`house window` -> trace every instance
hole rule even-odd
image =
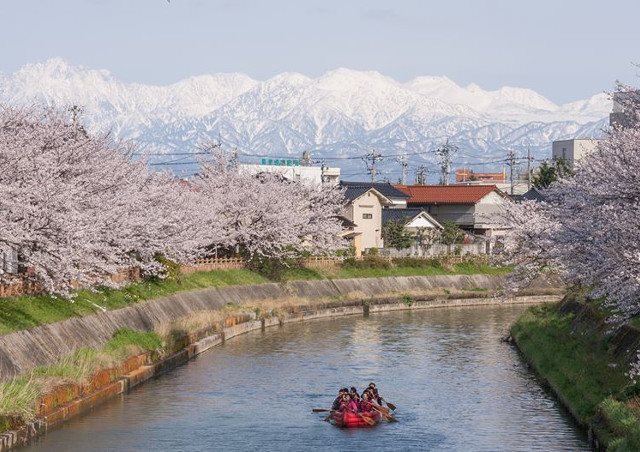
[[[363,219],[371,219],[373,218],[373,214],[369,213],[363,213]]]

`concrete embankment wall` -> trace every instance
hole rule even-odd
[[[492,293],[504,284],[504,277],[481,275],[450,275],[444,276],[427,276],[329,280],[298,281],[281,284],[274,283],[206,289],[179,293],[169,296],[144,302],[125,308],[67,320],[7,334],[0,337],[0,382],[35,367],[52,364],[83,346],[99,347],[109,340],[118,329],[152,330],[158,326],[198,312],[218,309],[229,303],[242,305],[266,300],[303,299],[318,300],[357,299],[362,300],[402,294],[417,295],[431,293],[436,289],[463,290],[485,289]],[[542,281],[533,289],[543,292],[551,287],[550,283]]]

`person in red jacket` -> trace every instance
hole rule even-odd
[[[344,412],[357,413],[358,411],[358,406],[353,395],[344,395],[343,398],[343,402],[341,403],[340,412]]]

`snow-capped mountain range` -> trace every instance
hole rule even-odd
[[[433,150],[447,139],[461,149],[454,159],[455,166],[485,162],[488,168],[497,166],[511,148],[523,154],[529,147],[536,158],[548,158],[552,139],[597,136],[606,125],[611,102],[605,93],[587,99],[559,106],[530,89],[506,87],[489,92],[474,84],[462,87],[446,77],[421,76],[403,84],[377,72],[336,69],[314,79],[297,73],[283,73],[262,82],[239,73],[195,76],[167,86],[122,83],[108,72],[71,65],[60,59],[52,59],[42,63],[27,65],[12,74],[0,74],[0,103],[17,104],[77,105],[83,107],[84,121],[90,130],[112,132],[116,138],[137,140],[145,151],[154,154],[198,151],[198,146],[211,140],[219,141],[226,147],[237,147],[242,154],[297,157],[308,149],[316,159],[326,158],[327,165],[346,166],[353,176],[361,176],[365,164],[354,158],[374,149],[387,156],[408,153],[411,167],[436,161]],[[386,160],[387,171],[397,170],[395,159],[389,156]],[[153,161],[168,161],[175,158],[164,156]],[[179,161],[189,163],[183,156]]]

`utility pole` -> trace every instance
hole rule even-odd
[[[371,176],[371,182],[375,182],[377,173],[377,169],[376,166],[378,161],[382,160],[382,156],[378,151],[372,150],[364,156],[362,158],[366,165],[368,171]]]
[[[404,185],[406,181],[406,173],[408,165],[408,160],[406,154],[403,153],[403,154],[398,157],[398,162],[400,163],[401,167],[401,178],[400,182],[403,186]]]
[[[532,157],[530,148],[527,148],[527,187],[529,191],[531,188],[531,176],[532,178],[531,166],[533,158]]]
[[[458,151],[458,147],[449,143],[448,138],[444,145],[435,150],[436,154],[440,157],[441,179],[440,181],[441,185],[449,185],[450,172],[452,159],[453,155]]]
[[[508,152],[507,159],[508,160],[507,164],[510,168],[510,194],[514,196],[514,172],[516,161],[515,151],[511,150]]]
[[[233,167],[237,166],[239,162],[239,151],[237,147],[234,147],[232,151],[232,156],[231,163]]]
[[[416,173],[415,182],[418,185],[425,185],[426,179],[426,172],[427,170],[425,165],[421,165],[416,169]]]
[[[79,119],[83,111],[82,107],[75,105],[72,106],[68,108],[71,113],[72,117],[72,122],[74,130],[74,138],[77,139],[77,135],[79,130],[80,130]]]

